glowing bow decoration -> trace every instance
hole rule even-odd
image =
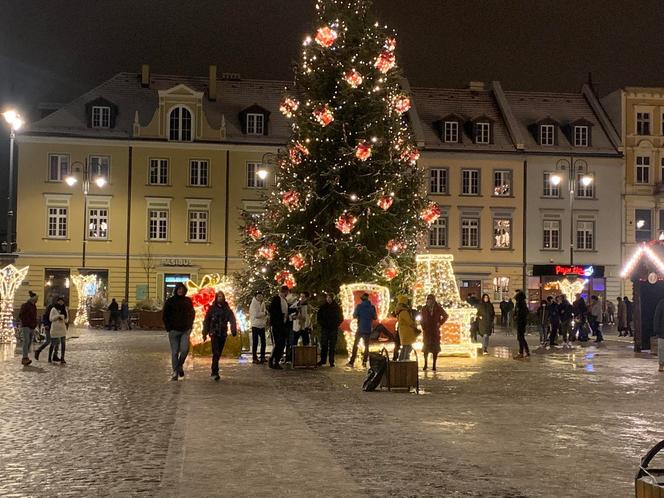
[[[195,317],[194,324],[190,338],[193,345],[197,345],[203,342],[202,330],[205,317],[208,310],[213,303],[217,292],[222,291],[225,295],[227,301],[231,309],[235,311],[235,290],[230,278],[216,274],[204,275],[199,285],[191,280],[185,283],[189,296],[192,300],[195,311]]]

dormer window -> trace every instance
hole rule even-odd
[[[459,143],[459,123],[456,121],[445,121],[443,129],[443,141],[446,143]]]
[[[475,144],[489,144],[491,141],[491,125],[489,122],[479,121],[475,123]]]
[[[252,135],[264,135],[264,120],[265,118],[263,114],[253,113],[246,113],[246,133]]]
[[[108,106],[92,106],[92,111],[91,120],[93,128],[110,128],[111,118],[111,108]]]
[[[547,146],[551,146],[555,145],[555,125],[551,124],[541,124],[539,127],[540,145]]]
[[[176,141],[192,141],[193,137],[192,126],[192,116],[190,111],[181,105],[170,110],[168,121],[169,125],[169,140]]]
[[[579,147],[589,147],[589,126],[573,126],[574,140],[574,146]]]

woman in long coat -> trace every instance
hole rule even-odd
[[[478,308],[477,314],[478,334],[482,336],[483,354],[487,356],[488,352],[489,337],[493,332],[494,328],[495,312],[493,304],[491,303],[489,295],[485,293],[482,296],[481,302]]]
[[[627,324],[626,305],[622,298],[618,296],[617,301],[618,305],[617,306],[617,329],[619,333],[619,336],[627,335]]]
[[[426,371],[428,367],[427,361],[429,353],[433,355],[433,365],[432,370],[436,372],[436,364],[438,355],[441,351],[440,340],[440,329],[447,320],[448,315],[442,306],[436,300],[434,295],[430,293],[427,297],[425,306],[421,309],[421,325],[423,333],[423,345],[424,365],[423,370]]]
[[[61,354],[59,360],[61,364],[66,364],[65,357],[66,341],[66,337],[68,325],[68,311],[63,297],[58,297],[56,303],[51,309],[49,315],[49,319],[51,323],[51,327],[50,331],[51,335],[51,341],[49,349],[49,363],[58,360],[54,358],[54,352],[58,344],[60,345]]]

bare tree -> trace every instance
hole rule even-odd
[[[144,270],[146,274],[147,292],[147,300],[150,301],[150,287],[151,277],[152,271],[156,268],[155,259],[151,249],[151,246],[148,242],[145,247],[145,251],[141,259],[142,265]]]

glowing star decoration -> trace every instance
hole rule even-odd
[[[359,87],[363,83],[363,78],[361,74],[355,69],[351,69],[344,73],[344,79],[347,83],[347,84],[353,88]]]
[[[476,359],[478,349],[482,345],[472,342],[470,333],[471,323],[477,313],[476,309],[461,301],[452,264],[454,256],[441,254],[418,254],[416,258],[416,282],[414,286],[413,304],[416,308],[425,305],[427,294],[433,294],[449,315],[448,321],[441,328],[441,356],[466,355]],[[422,347],[421,337],[415,345],[418,350]]]
[[[293,165],[298,165],[302,163],[303,158],[309,155],[310,153],[307,147],[298,142],[289,149],[289,156],[290,160]]]
[[[396,63],[396,57],[393,51],[385,49],[381,52],[377,58],[374,65],[381,73],[385,74],[395,67]]]
[[[430,203],[421,213],[421,217],[424,221],[430,225],[440,218],[441,214],[441,208],[435,203]]]
[[[299,102],[295,99],[290,97],[286,97],[282,102],[280,107],[280,111],[285,117],[289,118],[293,117],[294,113],[299,109]]]
[[[306,263],[304,258],[302,254],[301,253],[297,253],[297,254],[292,255],[289,262],[292,267],[297,271],[299,271],[305,267]]]
[[[358,219],[353,215],[349,213],[345,213],[337,219],[335,224],[336,228],[344,234],[350,234],[354,228],[357,223]]]
[[[420,157],[420,151],[416,148],[409,145],[402,151],[401,156],[401,160],[408,163],[415,166]]]
[[[284,270],[277,273],[274,278],[276,282],[281,285],[285,285],[291,289],[295,287],[296,283],[295,279],[291,273],[287,270]]]
[[[13,309],[15,293],[17,289],[21,284],[28,272],[29,266],[19,269],[10,264],[0,270],[0,343],[8,344],[15,342],[15,337]]]
[[[410,98],[404,95],[400,95],[395,97],[393,101],[393,107],[398,113],[403,114],[410,110],[412,104]]]
[[[295,191],[291,191],[283,192],[282,197],[282,203],[291,210],[296,208],[299,204],[300,199],[299,194]]]
[[[328,26],[323,26],[317,30],[315,38],[316,43],[322,47],[327,48],[331,47],[335,42],[338,37],[338,32]]]
[[[71,277],[71,281],[77,291],[78,301],[76,316],[73,323],[77,327],[89,327],[89,315],[88,311],[89,303],[89,299],[96,294],[98,282],[98,278],[96,274],[83,275],[79,274],[76,274]]]
[[[185,283],[188,295],[191,299],[194,306],[195,314],[195,318],[190,339],[192,345],[196,346],[203,343],[202,333],[205,316],[209,308],[213,303],[217,292],[223,292],[229,305],[232,310],[236,310],[235,291],[231,278],[217,274],[210,274],[204,276],[200,283],[196,283],[190,280]],[[241,332],[246,330],[240,328]],[[228,353],[231,353],[230,348]]]
[[[257,256],[262,258],[268,261],[272,261],[276,255],[277,249],[276,245],[273,243],[271,243],[260,247],[257,252]]]
[[[322,106],[314,111],[313,115],[316,120],[322,127],[326,127],[334,121],[334,113],[330,110],[328,106]]]
[[[384,196],[383,196],[378,200],[377,204],[382,210],[386,211],[391,207],[394,201],[393,197],[388,195]]]
[[[248,225],[245,230],[246,234],[253,240],[256,241],[261,238],[263,234],[262,233],[260,229],[255,225]]]
[[[356,146],[355,153],[355,157],[361,161],[367,161],[372,155],[372,145],[366,142],[362,142]]]

